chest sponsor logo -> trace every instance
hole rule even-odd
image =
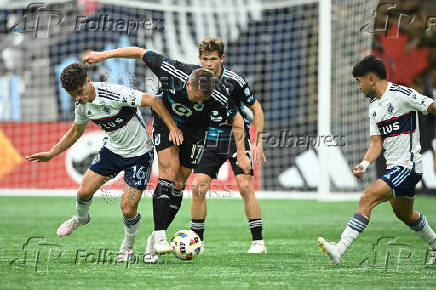
[[[100,128],[107,132],[115,131],[116,130],[125,126],[135,114],[136,110],[136,109],[129,107],[123,107],[118,114],[109,117],[103,118],[97,120],[93,120]]]
[[[415,112],[410,112],[404,115],[379,122],[377,124],[380,133],[383,139],[390,137],[392,137],[403,134],[409,134],[415,132],[416,128],[416,119]]]
[[[176,114],[183,117],[190,117],[192,115],[192,111],[190,109],[183,105],[179,103],[176,103],[172,104],[172,109],[174,112]]]

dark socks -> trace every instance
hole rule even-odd
[[[159,179],[155,190],[153,196],[153,209],[154,227],[155,231],[162,230],[166,230],[169,216],[170,208],[170,198],[172,195],[174,187],[174,182],[167,180],[163,179]]]

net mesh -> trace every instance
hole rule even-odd
[[[308,136],[317,139],[318,1],[184,0],[140,1],[57,1],[30,6],[4,7],[0,13],[0,143],[5,144],[0,155],[5,165],[0,172],[0,188],[75,188],[91,157],[99,147],[90,140],[87,153],[63,154],[46,164],[29,164],[22,156],[47,150],[60,139],[69,127],[74,116],[74,102],[60,87],[59,76],[64,66],[81,60],[83,54],[91,50],[107,50],[119,47],[136,46],[147,48],[189,63],[198,63],[197,43],[205,37],[220,37],[226,44],[225,65],[246,78],[265,111],[265,151],[268,161],[258,173],[260,188],[264,190],[315,190],[317,185],[315,173],[309,169],[317,166],[316,146]],[[350,1],[333,0],[332,5],[332,135],[345,136],[346,146],[338,146],[336,152],[343,160],[347,170],[360,161],[368,144],[367,100],[360,96],[351,74],[351,67],[371,46],[372,35],[360,33],[359,28],[371,21],[377,1],[354,0]],[[89,68],[89,74],[93,81],[105,81],[122,84],[150,93],[158,92],[158,80],[139,60],[111,59]],[[357,190],[365,185],[376,174],[371,170],[367,179],[360,183],[332,183],[332,190]],[[151,121],[150,110],[141,109],[147,120]],[[97,130],[96,126],[90,126],[89,130]]]

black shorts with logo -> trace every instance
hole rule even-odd
[[[194,170],[194,173],[201,173],[206,174],[213,179],[217,178],[219,170],[223,163],[229,160],[230,163],[235,176],[240,174],[244,174],[243,170],[237,165],[237,155],[236,144],[233,137],[231,140],[223,140],[217,141],[207,140],[203,155],[198,165]],[[253,165],[251,155],[251,143],[248,138],[245,138],[245,149],[246,155],[250,158],[251,164],[250,176],[254,175]]]
[[[207,128],[201,128],[177,126],[182,131],[183,135],[183,143],[179,147],[179,157],[181,165],[187,168],[195,168],[199,162],[202,157],[205,143],[205,137],[207,132]],[[153,138],[156,151],[161,151],[170,147],[174,145],[172,141],[169,140],[169,129],[163,122],[160,118],[155,118],[153,126]]]

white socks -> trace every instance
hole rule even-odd
[[[77,217],[79,221],[83,221],[87,219],[89,211],[89,208],[92,203],[93,199],[92,198],[89,200],[84,200],[78,197],[77,196],[76,203]]]
[[[429,225],[425,217],[425,216],[420,213],[420,216],[415,224],[413,224],[409,225],[410,228],[415,231],[415,233],[433,249],[436,249],[436,235],[432,228]]]
[[[351,245],[354,241],[364,229],[365,229],[369,222],[369,220],[367,217],[360,213],[355,213],[348,223],[341,236],[341,241],[337,244],[337,248],[339,252],[342,256]]]
[[[135,218],[129,220],[124,218],[124,227],[125,235],[123,243],[126,248],[133,249],[136,237],[137,233],[138,235],[139,229],[141,216],[138,212]]]
[[[337,248],[342,257],[343,253],[344,254],[354,241],[360,234],[360,232],[355,230],[354,230],[348,226],[346,226],[346,227],[341,235],[341,239],[337,244]]]

